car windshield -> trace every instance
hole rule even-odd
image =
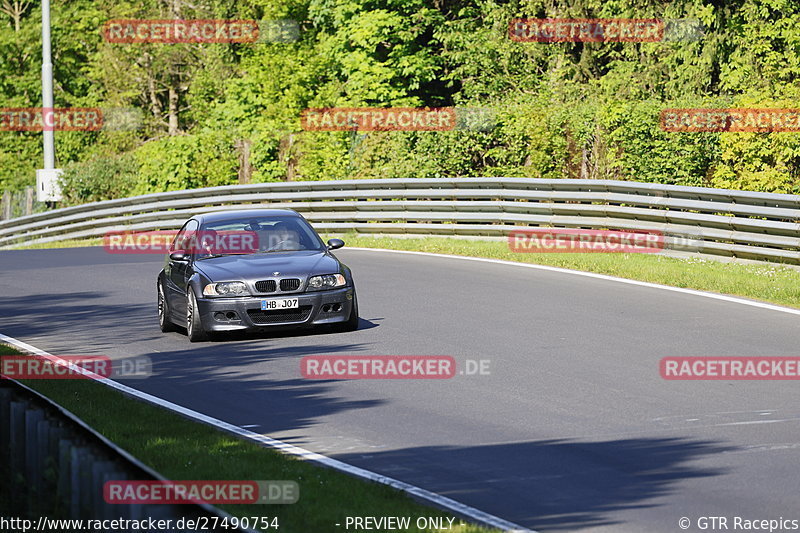
[[[202,240],[206,245],[197,256],[200,259],[223,255],[316,250],[325,249],[324,244],[310,225],[300,217],[251,216],[241,218],[216,221],[203,224],[200,229]]]

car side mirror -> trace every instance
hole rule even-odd
[[[327,241],[328,248],[329,250],[333,250],[341,248],[342,248],[345,244],[344,240],[334,238]]]
[[[188,261],[188,256],[184,250],[177,250],[170,253],[169,257],[171,261],[184,262]]]

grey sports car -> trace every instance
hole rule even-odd
[[[205,340],[215,332],[329,325],[344,331],[358,329],[358,304],[351,270],[330,252],[345,245],[341,239],[330,239],[326,245],[306,220],[292,209],[224,212],[194,216],[185,223],[173,241],[164,269],[159,273],[157,283],[158,312],[161,331],[168,332],[185,326],[190,342]]]

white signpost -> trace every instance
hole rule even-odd
[[[61,200],[62,196],[58,181],[61,169],[55,169],[54,138],[54,129],[45,127],[43,133],[43,140],[44,168],[37,170],[36,177],[37,200],[41,202],[53,202]],[[52,124],[52,120],[47,120],[47,115],[53,113],[53,92],[50,23],[50,0],[42,0],[42,95],[44,124]]]

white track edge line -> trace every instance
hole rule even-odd
[[[146,393],[137,390],[107,378],[94,379],[121,392],[178,413],[184,416],[258,443],[264,446],[275,449],[287,454],[343,472],[352,476],[387,485],[415,497],[474,520],[482,525],[499,529],[512,533],[538,533],[536,532],[459,502],[402,481],[375,473],[343,462],[245,429]],[[76,371],[89,376],[93,374],[60,358],[24,342],[0,333],[0,341],[16,347],[25,352],[41,356],[60,364],[64,364]]]
[[[427,252],[374,248],[348,247],[349,250],[399,253],[465,260],[498,264],[556,272],[593,278],[670,291],[735,303],[791,314],[800,315],[800,309],[796,309],[754,300],[703,291],[629,279],[602,274],[557,267],[496,259]]]

